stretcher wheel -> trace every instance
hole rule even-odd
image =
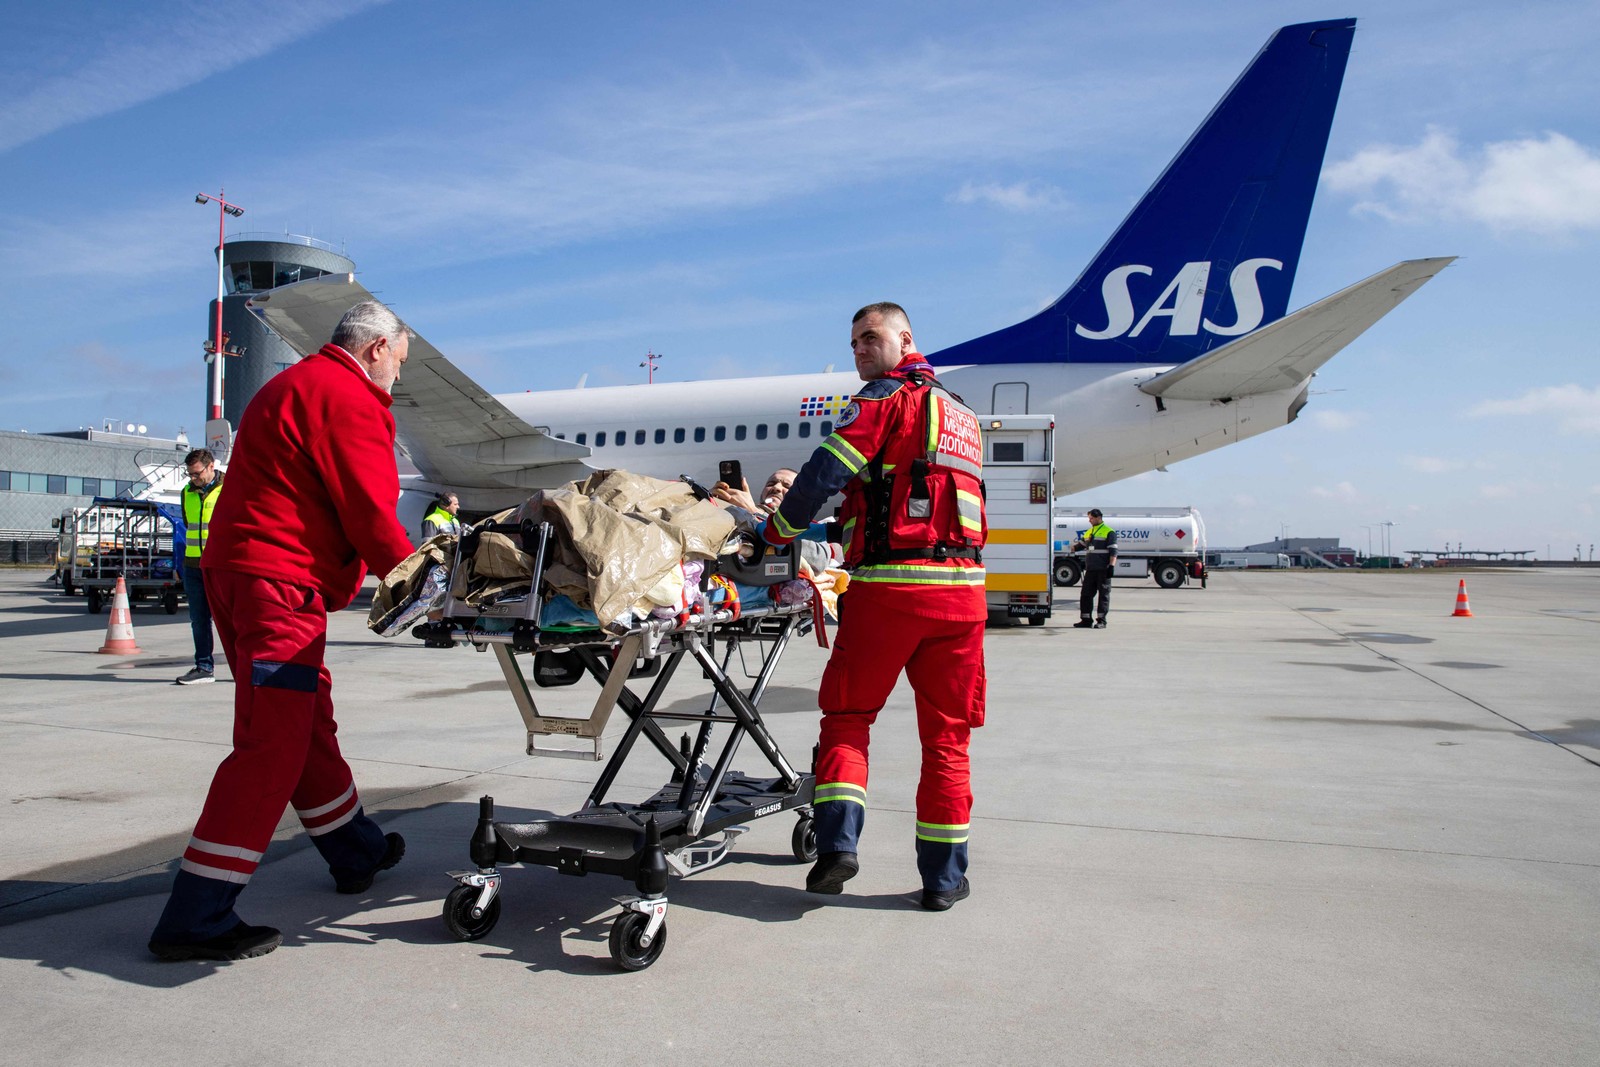
[[[649,967],[659,959],[666,945],[667,931],[665,921],[658,929],[650,945],[646,947],[641,945],[640,941],[649,922],[649,916],[636,911],[624,911],[611,926],[609,938],[609,947],[612,958],[622,969],[630,971],[642,970]]]
[[[472,911],[481,891],[476,887],[461,885],[452,890],[446,898],[443,908],[443,921],[450,934],[459,941],[476,941],[487,935],[497,923],[501,910],[501,899],[499,895],[495,895],[481,917],[473,918]]]
[[[818,853],[814,818],[802,816],[797,822],[792,833],[791,842],[792,851],[796,859],[802,862],[812,862],[817,859]]]

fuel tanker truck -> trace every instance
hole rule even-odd
[[[1148,507],[1107,510],[1101,520],[1116,532],[1118,552],[1114,578],[1153,578],[1161,588],[1178,588],[1191,580],[1206,585],[1204,522],[1200,514],[1194,507]],[[1083,555],[1072,553],[1071,546],[1090,526],[1086,509],[1058,507],[1054,510],[1052,541],[1052,576],[1058,586],[1075,586],[1083,576]]]

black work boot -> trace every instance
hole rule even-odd
[[[1085,618],[1074,624],[1072,628],[1092,628],[1094,624],[1090,619]]]
[[[1101,618],[1094,624],[1094,628],[1107,628],[1107,623],[1106,619]]]
[[[971,892],[969,880],[964,875],[959,884],[951,890],[939,891],[924,889],[921,900],[921,906],[925,909],[935,911],[949,910],[954,903],[967,898]]]
[[[263,926],[253,926],[240,921],[235,927],[223,934],[198,942],[169,942],[152,939],[148,944],[149,950],[163,960],[178,961],[198,959],[228,961],[257,957],[270,953],[282,943],[282,936],[279,930]]]
[[[853,852],[830,852],[821,854],[807,876],[806,887],[808,892],[829,895],[841,894],[844,883],[857,874],[859,869],[857,854]]]
[[[372,871],[363,876],[343,881],[336,881],[336,891],[341,894],[360,894],[370,888],[377,873],[392,868],[398,864],[404,856],[406,848],[404,838],[398,833],[390,833],[385,836],[386,848],[384,856]]]

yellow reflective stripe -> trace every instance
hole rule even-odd
[[[927,439],[925,451],[932,457],[937,453],[938,438],[939,430],[942,425],[942,414],[941,410],[942,400],[938,392],[930,389],[928,400]]]
[[[814,788],[813,805],[830,802],[851,802],[865,807],[865,789],[850,783],[836,783],[823,783]]]
[[[780,510],[772,512],[770,517],[777,528],[781,536],[792,539],[799,536],[802,530],[792,526],[786,521]]]
[[[859,472],[867,463],[866,458],[847,441],[836,433],[824,440],[820,446],[828,451],[841,461],[852,474]]]
[[[980,586],[985,584],[985,572],[983,568],[953,567],[923,567],[899,565],[873,565],[858,568],[852,575],[852,581],[904,584],[953,585],[975,585]]]
[[[919,820],[916,824],[916,837],[920,840],[941,843],[964,843],[968,840],[970,824],[936,824],[923,822]]]
[[[977,494],[957,488],[956,492],[957,500],[971,504],[975,507],[982,507],[982,502],[981,497]]]

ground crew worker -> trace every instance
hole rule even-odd
[[[422,538],[424,542],[442,533],[460,537],[462,530],[457,516],[459,509],[459,500],[455,493],[442,493],[436,498],[432,507],[422,520],[421,528]]]
[[[1091,509],[1087,514],[1091,525],[1072,545],[1073,552],[1084,551],[1086,555],[1082,589],[1080,595],[1080,620],[1073,628],[1106,628],[1111,590],[1111,580],[1117,556],[1117,534],[1103,522],[1103,515],[1099,509]],[[1098,593],[1098,611],[1094,610]]]
[[[367,817],[337,742],[329,672],[323,664],[327,613],[346,607],[360,587],[366,566],[383,575],[413,551],[394,511],[398,490],[390,391],[408,354],[409,331],[387,308],[369,301],[347,311],[328,345],[274,377],[257,393],[243,414],[229,472],[229,490],[214,512],[204,561],[207,590],[227,660],[236,680],[233,752],[217,768],[201,817],[183,855],[170,897],[148,945],[162,959],[240,959],[269,953],[282,941],[278,930],[244,923],[233,904],[257,867],[287,803],[291,804],[329,867],[338,892],[360,893],[404,855],[404,840]]]
[[[189,481],[180,492],[185,526],[185,542],[183,583],[195,650],[195,666],[175,681],[182,686],[214,682],[214,648],[211,611],[208,604],[201,562],[208,537],[214,509],[220,497],[224,478],[222,472],[216,471],[214,456],[207,448],[190,450],[184,461]]]
[[[924,909],[942,911],[968,896],[968,827],[972,800],[968,750],[971,729],[982,724],[985,711],[983,632],[986,610],[981,552],[986,533],[981,480],[981,441],[977,416],[937,381],[932,368],[917,350],[905,311],[894,303],[878,303],[859,310],[853,320],[851,346],[864,387],[839,416],[834,432],[814,452],[761,530],[767,542],[781,546],[800,536],[828,498],[843,489],[842,541],[853,582],[841,599],[841,626],[818,693],[822,713],[814,805],[818,859],[806,878],[808,891],[835,895],[859,869],[858,842],[866,812],[869,731],[903,670],[915,691],[923,763],[916,801],[916,849]]]

